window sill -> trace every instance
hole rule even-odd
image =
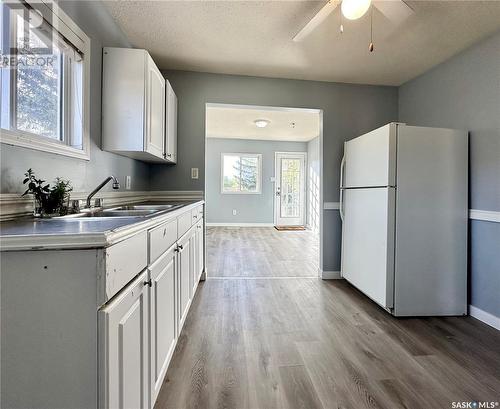
[[[14,131],[1,128],[0,133],[0,143],[37,150],[83,160],[90,160],[90,148],[87,143],[83,150],[77,149],[43,137],[20,131]]]

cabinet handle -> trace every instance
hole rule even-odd
[[[192,217],[196,218],[199,216],[195,215]]]
[[[144,286],[146,286],[146,285],[150,287],[152,287],[152,279],[147,280],[149,281],[144,281]]]
[[[172,157],[172,155],[173,154],[169,153],[168,152],[167,157]]]
[[[183,250],[183,245],[178,245],[178,249]]]
[[[166,235],[166,229],[167,231],[166,227],[163,231],[163,237],[167,236]]]

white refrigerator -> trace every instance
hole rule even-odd
[[[398,123],[392,123],[346,142],[341,166],[340,189],[340,212],[342,223],[341,275],[362,292],[395,316],[420,316],[463,315],[467,313],[467,234],[468,212],[468,132],[458,130],[409,126]]]

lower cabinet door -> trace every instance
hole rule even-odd
[[[149,384],[149,305],[147,279],[147,269],[133,281],[107,305],[98,311],[99,333],[99,403],[101,408],[125,408],[144,409],[149,408],[149,397],[150,393]]]
[[[197,228],[197,256],[198,254],[197,261],[198,261],[197,266],[197,280],[199,281],[200,278],[203,272],[204,266],[204,231],[203,220],[201,220],[198,225]]]
[[[150,267],[151,286],[150,301],[150,316],[151,328],[150,335],[151,339],[150,343],[151,349],[151,407],[153,407],[163,382],[171,356],[174,350],[176,339],[176,330],[175,291],[176,281],[175,277],[176,267],[175,244]]]
[[[178,255],[178,290],[179,298],[178,329],[179,334],[187,314],[190,300],[190,295],[191,291],[190,286],[191,281],[190,277],[191,253],[190,237],[191,233],[189,231],[179,242],[177,247]]]
[[[197,244],[198,238],[198,228],[197,224],[193,229],[189,242],[190,242],[191,256],[190,271],[191,299],[193,299],[197,287],[198,279],[197,281],[198,258],[198,242]]]

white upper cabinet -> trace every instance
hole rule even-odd
[[[165,158],[168,162],[173,163],[177,163],[177,104],[177,97],[169,81],[167,79],[166,84],[166,133],[165,154]]]
[[[176,134],[177,100],[170,86],[170,92],[171,96],[167,96],[165,79],[147,51],[139,49],[117,48],[106,47],[103,51],[102,110],[102,146],[104,150],[148,162],[168,163],[176,161],[166,157],[168,153],[172,157],[176,157],[176,141],[170,141]],[[176,110],[170,114],[171,109],[167,109],[167,104],[169,100]],[[168,124],[171,116],[174,123]]]

